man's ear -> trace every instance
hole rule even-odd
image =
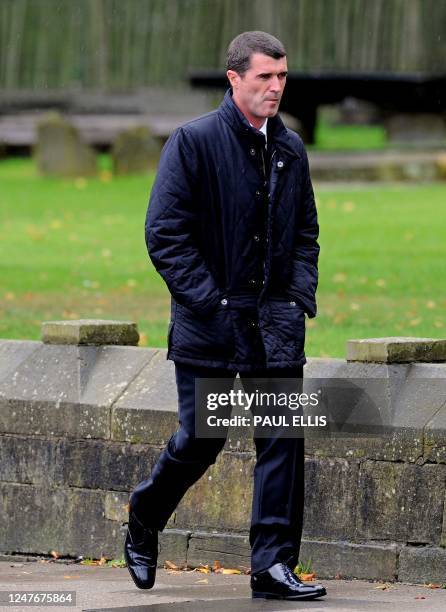
[[[232,88],[235,89],[241,77],[240,76],[236,71],[232,70],[228,70],[226,73],[228,79]]]

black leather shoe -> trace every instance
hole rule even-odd
[[[251,575],[252,598],[259,598],[277,599],[294,600],[308,600],[317,598],[326,595],[326,589],[320,585],[309,585],[302,582],[285,563],[277,563],[267,570]]]
[[[147,528],[140,522],[131,510],[129,516],[128,528],[124,548],[124,553],[127,567],[132,578],[138,588],[145,589],[149,589],[154,586],[158,554],[158,528]]]

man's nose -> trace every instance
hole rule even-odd
[[[277,93],[281,91],[281,84],[280,79],[276,76],[277,77],[273,77],[270,83],[270,91],[273,92]]]

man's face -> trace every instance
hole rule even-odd
[[[231,70],[227,70],[227,75],[233,89],[233,99],[245,115],[263,123],[266,117],[272,117],[277,114],[280,102],[286,82],[287,70],[287,64],[286,57],[275,59],[261,53],[254,53],[251,57],[249,68],[242,76]]]

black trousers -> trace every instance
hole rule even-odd
[[[255,437],[256,458],[250,535],[251,555],[251,573],[259,572],[278,562],[285,562],[293,569],[298,561],[303,519],[304,483],[304,439],[275,436],[271,438]],[[162,452],[149,478],[139,483],[130,496],[130,504],[136,515],[143,524],[163,530],[169,518],[190,486],[195,483],[216,460],[225,443],[225,438],[195,438],[195,378],[224,378],[231,390],[237,371],[193,366],[175,362],[176,379],[178,394],[179,427]],[[267,378],[272,382],[267,386],[270,391],[275,388],[275,379],[280,378],[296,379],[296,392],[303,375],[303,366],[293,368],[263,369],[240,374],[245,392],[256,390],[253,378]]]

